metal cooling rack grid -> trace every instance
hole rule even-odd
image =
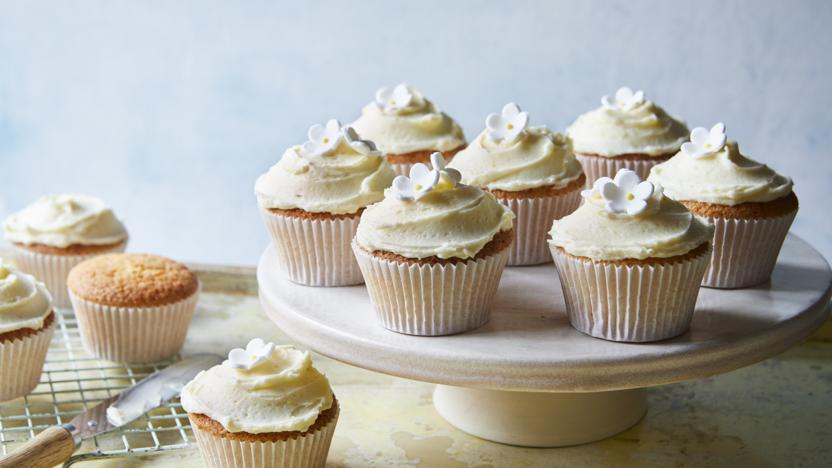
[[[150,374],[166,366],[176,359],[149,364],[128,365],[96,360],[83,349],[75,316],[71,310],[62,309],[57,312],[57,326],[47,356],[40,383],[33,392],[23,398],[0,404],[0,455],[4,455],[48,427],[69,422],[77,414],[118,393]],[[189,420],[177,399],[154,410],[144,417],[119,430],[97,436],[83,443],[67,465],[83,460],[149,453],[188,447],[193,441]]]

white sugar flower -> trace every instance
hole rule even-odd
[[[232,367],[238,369],[251,370],[267,360],[275,348],[274,343],[267,343],[263,340],[259,338],[253,338],[247,345],[245,349],[235,348],[229,352],[228,359]]]
[[[377,90],[375,98],[376,104],[386,112],[394,112],[406,108],[414,100],[414,94],[406,83],[402,83],[394,87],[385,87]]]
[[[698,159],[707,157],[716,153],[721,150],[727,141],[726,128],[724,124],[720,122],[712,126],[710,130],[702,127],[695,128],[691,133],[691,141],[683,144],[681,148],[684,152],[689,154]]]
[[[407,201],[412,201],[420,199],[436,187],[440,177],[440,172],[437,170],[431,170],[424,164],[419,163],[412,166],[410,170],[409,176],[398,176],[394,179],[391,187],[393,195],[400,200]]]
[[[457,186],[461,179],[461,173],[455,169],[446,167],[446,162],[441,152],[433,152],[430,157],[433,170],[439,172],[441,180],[447,181],[451,188]]]
[[[625,86],[618,89],[613,99],[606,95],[602,97],[602,104],[605,108],[613,110],[620,110],[629,111],[645,101],[644,92],[640,90],[635,92],[633,92],[631,88]]]
[[[350,126],[346,126],[341,129],[347,143],[355,150],[361,154],[373,156],[381,156],[382,153],[377,148],[374,142],[367,140],[362,140],[354,129]]]
[[[495,142],[514,142],[525,129],[528,123],[528,113],[523,111],[514,103],[512,102],[505,105],[502,109],[501,114],[492,113],[488,115],[486,120],[487,134],[490,139]]]
[[[635,215],[642,213],[648,207],[648,201],[657,188],[650,182],[641,180],[635,172],[625,169],[620,169],[613,180],[607,177],[599,178],[594,184],[592,190],[586,190],[582,192],[583,197],[590,198],[596,191],[605,203],[605,208],[609,213]]]
[[[308,153],[315,155],[326,155],[332,152],[338,145],[342,136],[341,125],[339,121],[335,119],[331,119],[323,126],[319,124],[312,125],[308,131],[308,136],[309,140],[303,144],[303,149]]]

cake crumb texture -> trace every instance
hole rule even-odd
[[[103,305],[131,307],[150,307],[170,304],[183,300],[195,293],[198,288],[198,280],[195,274],[182,264],[161,256],[147,254],[119,253],[98,256],[84,261],[72,269],[68,277],[67,284],[72,293],[86,300]]]

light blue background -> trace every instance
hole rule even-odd
[[[696,127],[722,120],[745,153],[794,178],[802,206],[794,229],[832,258],[832,162],[832,91],[832,2],[619,1],[611,2],[429,1],[407,2],[127,1],[0,1],[0,218],[22,207],[44,193],[78,191],[106,198],[129,226],[132,250],[155,252],[190,261],[254,264],[267,241],[257,213],[252,187],[256,176],[276,161],[286,146],[303,141],[308,125],[334,117],[350,122],[379,86],[407,80],[462,123],[468,137],[480,132],[485,116],[512,99],[531,113],[532,122],[563,130],[577,115],[598,105],[600,96],[626,84],[646,90],[647,96]]]

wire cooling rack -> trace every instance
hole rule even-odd
[[[57,326],[47,356],[40,383],[34,391],[26,396],[0,405],[0,455],[7,454],[46,428],[67,423],[79,413],[133,385],[146,376],[166,366],[178,358],[157,363],[130,365],[97,360],[83,349],[75,316],[71,310],[63,309],[57,311]],[[187,415],[177,399],[154,410],[138,420],[120,429],[97,436],[84,443],[66,465],[85,460],[148,453],[188,447],[194,441]]]

